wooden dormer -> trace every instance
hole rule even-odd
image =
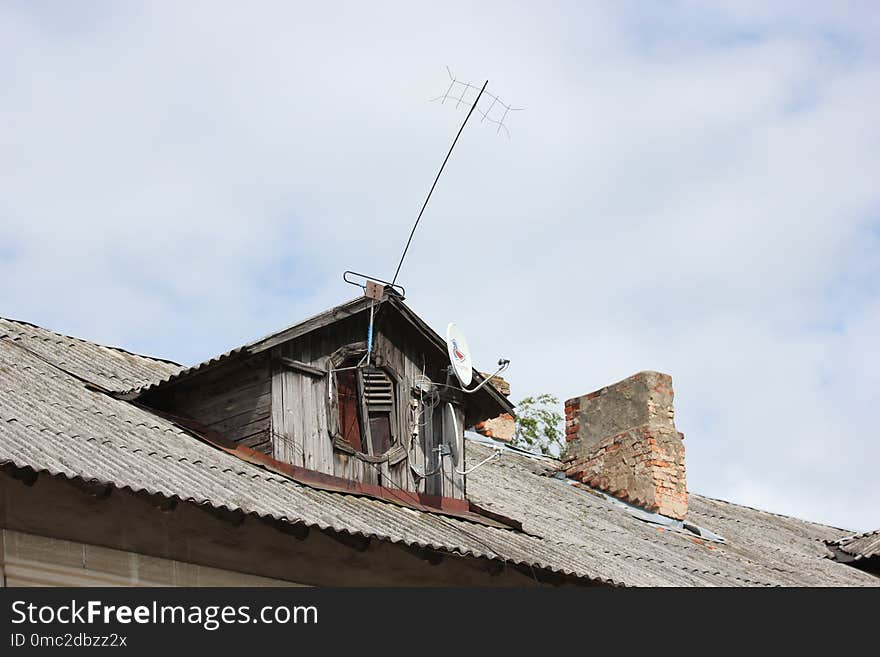
[[[473,395],[463,394],[446,369],[449,364],[444,341],[392,292],[378,300],[362,297],[185,371],[167,380],[127,396],[200,429],[204,435],[222,439],[229,445],[254,450],[279,463],[354,483],[441,498],[466,499],[464,428],[513,410],[509,401],[489,384]],[[372,305],[374,323],[372,351],[367,357],[367,339]],[[482,375],[474,370],[475,382],[482,381]]]

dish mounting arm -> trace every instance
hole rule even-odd
[[[510,363],[509,359],[500,358],[498,362],[499,367],[493,374],[486,376],[482,382],[477,386],[471,389],[468,389],[463,387],[459,388],[464,392],[470,394],[475,393],[481,389],[494,377],[498,375],[507,369]]]

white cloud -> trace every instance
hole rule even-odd
[[[675,377],[679,428],[687,435],[690,488],[703,493],[857,529],[880,526],[876,466],[880,453],[872,412],[878,401],[880,311],[877,170],[880,163],[878,13],[870,3],[833,11],[740,2],[712,11],[683,2],[654,13],[638,8],[563,6],[364,4],[325,6],[187,4],[95,5],[94,11],[64,14],[25,3],[0,10],[1,173],[0,314],[192,363],[341,301],[353,292],[338,279],[344,268],[391,276],[412,221],[465,110],[426,101],[446,89],[445,65],[475,82],[489,76],[491,89],[524,111],[512,117],[509,142],[484,123],[468,126],[426,214],[402,273],[411,304],[438,328],[451,318],[462,324],[481,359],[509,356],[514,397],[550,390],[563,397],[584,393],[641,369],[662,369]]]

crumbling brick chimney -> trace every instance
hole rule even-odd
[[[675,429],[673,418],[673,392],[671,376],[646,370],[600,390],[565,401],[567,453],[566,475],[637,506],[677,519],[685,518],[688,504],[686,485],[684,436]]]
[[[515,431],[515,421],[512,415],[505,413],[500,416],[477,423],[474,428],[477,432],[488,437],[505,442],[509,442],[513,439]],[[490,379],[490,384],[494,386],[502,395],[510,397],[510,384],[503,378],[496,375]],[[487,373],[481,373],[485,376],[489,376]]]

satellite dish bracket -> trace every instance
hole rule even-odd
[[[498,360],[499,367],[493,374],[486,376],[482,382],[476,387],[471,389],[461,388],[462,391],[469,394],[473,394],[481,389],[493,378],[506,370],[510,363],[509,359],[502,359],[504,358]]]
[[[450,373],[458,379],[461,392],[472,394],[483,388],[491,378],[498,375],[508,367],[510,362],[508,359],[499,359],[498,363],[499,367],[493,374],[487,377],[478,385],[474,388],[467,388],[473,377],[473,369],[470,351],[463,333],[456,327],[454,323],[450,323],[447,328],[446,339],[448,353],[451,363],[449,367]]]

